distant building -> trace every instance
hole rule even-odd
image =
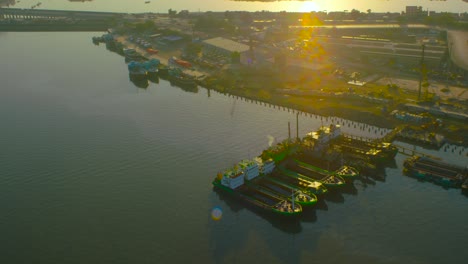
[[[406,6],[406,16],[418,16],[422,14],[422,7],[420,6]]]
[[[240,55],[240,62],[243,64],[249,64],[249,53],[250,47],[245,44],[233,41],[232,40],[220,37],[209,39],[202,42],[203,46],[203,53],[207,55],[217,56],[226,60],[226,61],[230,61],[234,52],[238,52]]]

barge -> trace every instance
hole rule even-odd
[[[307,180],[301,178],[291,177],[283,173],[275,173],[268,176],[268,180],[275,183],[280,185],[284,185],[310,194],[319,195],[325,194],[328,190],[323,184],[317,181],[313,181]]]
[[[274,169],[274,163],[269,161],[265,162],[265,163],[260,160],[252,161],[243,160],[232,168],[218,174],[212,183],[215,187],[238,198],[243,201],[257,208],[280,215],[287,216],[296,216],[302,213],[302,205],[294,203],[296,199],[292,197],[288,199],[274,193],[266,191],[255,186],[245,183],[259,176],[260,172],[269,173]]]
[[[290,169],[306,178],[307,179],[316,180],[322,183],[328,188],[333,188],[342,186],[346,183],[344,179],[339,176],[331,174],[327,174],[325,171],[321,170],[316,170],[319,169],[312,166],[308,167],[297,163],[293,163],[288,165]]]
[[[323,174],[334,175],[344,178],[346,178],[350,179],[359,176],[359,171],[353,167],[344,165],[340,167],[340,168],[333,172],[328,171],[309,164],[296,159],[294,159],[295,162],[300,165]]]
[[[245,174],[245,181],[246,185],[266,195],[275,197],[281,199],[285,199],[298,204],[308,206],[314,205],[317,201],[317,197],[312,194],[308,194],[299,190],[280,185],[276,185],[266,180],[266,175],[270,174],[274,169],[275,166],[273,161],[269,160],[265,162],[260,158],[256,158],[255,160],[243,160],[237,164]]]
[[[404,171],[407,175],[423,180],[430,181],[445,187],[450,187],[457,188],[462,186],[465,182],[468,177],[468,172],[467,168],[464,168],[433,159],[426,157],[414,156],[409,158],[404,161]]]
[[[373,149],[379,150],[386,159],[394,159],[396,155],[398,152],[398,148],[392,144],[387,142],[374,142],[365,140],[361,140],[349,137],[350,136],[343,135],[337,143],[339,145],[346,145],[368,150]]]
[[[294,166],[293,170],[290,170],[282,166],[278,167],[282,173],[286,176],[308,181],[311,182],[317,181],[321,183],[327,188],[332,188],[340,186],[343,186],[345,183],[344,179],[340,177],[332,175],[322,175],[306,169],[299,171],[295,171],[298,167],[299,166]]]
[[[263,176],[256,179],[250,181],[246,181],[247,185],[257,189],[262,192],[270,193],[284,199],[290,199],[288,200],[294,199],[294,202],[303,206],[310,206],[316,204],[318,200],[315,195],[283,184],[278,184],[273,181],[269,180],[268,177]]]

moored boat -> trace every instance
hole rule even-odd
[[[146,79],[147,77],[147,72],[141,64],[137,62],[133,61],[128,64],[128,66],[129,74],[131,78],[135,80],[140,79]]]
[[[445,187],[461,187],[468,176],[468,169],[457,166],[433,159],[426,157],[414,156],[409,158],[404,161],[404,172],[408,175],[419,179],[433,182],[441,185]]]
[[[183,73],[180,69],[176,68],[173,68],[169,69],[169,78],[170,82],[176,85],[181,86],[192,88],[196,88],[197,86],[196,79],[188,75]]]
[[[144,77],[136,76],[129,74],[129,78],[130,80],[136,87],[145,89],[148,88],[149,84],[148,79]]]
[[[328,171],[329,170],[322,169],[305,162],[295,159],[293,161],[300,165],[323,174],[334,175],[344,178],[354,178],[358,176],[359,176],[359,171],[355,168],[350,166],[346,166],[346,165],[342,166],[336,170],[332,172]]]
[[[283,141],[271,146],[267,149],[262,152],[261,157],[265,159],[270,159],[274,160],[274,162],[278,163],[282,161],[287,158],[287,157],[295,154],[299,152],[300,148],[300,142],[295,140],[294,140],[287,139]]]
[[[346,166],[346,165],[341,167],[332,173],[343,178],[354,178],[359,176],[359,171],[356,169],[350,166]]]
[[[394,159],[394,158],[398,152],[398,148],[393,145],[393,144],[386,142],[380,142],[363,140],[352,138],[348,136],[343,136],[335,143],[338,145],[343,145],[350,146],[367,151],[374,149],[379,150],[384,157],[388,160]]]
[[[147,60],[146,58],[139,53],[134,49],[130,48],[127,48],[123,49],[123,54],[125,57],[126,62],[137,61],[142,61]]]
[[[281,173],[275,173],[268,177],[268,181],[269,180],[276,183],[276,184],[285,185],[291,188],[293,188],[309,194],[320,195],[324,194],[328,191],[326,187],[321,183],[317,181],[311,181],[299,178],[291,177],[285,175]]]
[[[247,186],[244,182],[245,173],[236,166],[234,168],[227,170],[222,173],[218,173],[218,176],[213,180],[212,184],[219,189],[231,194],[248,203],[256,207],[279,215],[290,216],[298,215],[302,213],[302,208],[299,204],[295,204],[294,200],[290,201],[281,198],[274,195],[268,194]]]
[[[158,70],[159,76],[164,77],[162,78],[166,78],[167,77],[169,73],[169,69],[166,65],[160,64],[159,63]]]
[[[328,171],[315,167],[309,164],[308,163],[306,167],[303,162],[300,164],[296,162],[292,164],[290,163],[289,167],[297,173],[298,173],[307,179],[315,180],[320,182],[324,184],[328,188],[333,188],[342,186],[346,183],[344,179],[339,176],[333,174],[327,173]]]
[[[268,180],[268,178],[263,176],[252,181],[247,181],[247,185],[248,185],[262,192],[269,193],[272,195],[277,195],[278,197],[292,201],[291,199],[294,199],[294,202],[303,206],[311,206],[317,203],[317,197],[313,194],[309,194],[300,190],[294,188],[288,187],[284,185],[276,184],[273,182]]]
[[[96,45],[100,45],[98,44],[104,41],[102,38],[103,37],[100,37],[94,36],[93,38],[92,36],[92,42]]]
[[[160,51],[158,50],[156,50],[151,48],[147,48],[146,51],[151,54],[156,54]]]
[[[160,61],[156,59],[152,59],[147,61],[142,64],[145,69],[146,69],[148,76],[155,76],[157,75],[159,71],[159,67]]]

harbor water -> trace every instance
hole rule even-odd
[[[0,33],[1,80],[0,97],[0,207],[0,263],[291,263],[463,263],[468,237],[468,198],[458,189],[447,189],[402,175],[402,164],[406,156],[397,154],[395,164],[385,169],[384,175],[356,181],[343,190],[329,194],[298,220],[287,221],[259,213],[239,202],[213,190],[211,183],[217,172],[245,158],[253,158],[270,144],[288,137],[288,121],[295,136],[296,113],[291,110],[218,93],[201,88],[196,92],[187,92],[162,80],[143,89],[135,86],[129,79],[124,58],[92,43],[90,38],[103,33]],[[299,135],[303,136],[323,124],[340,123],[344,131],[357,136],[380,137],[389,130],[339,119],[308,115],[299,113]],[[431,150],[427,153],[459,165],[467,165],[466,148],[445,145],[440,151]],[[210,215],[215,206],[222,210],[222,217],[216,221]]]

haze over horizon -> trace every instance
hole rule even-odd
[[[261,11],[263,10],[275,12],[281,11],[296,12],[327,11],[351,11],[353,8],[365,13],[369,9],[374,12],[399,12],[404,11],[406,5],[411,5],[422,6],[424,10],[440,12],[449,12],[462,13],[468,11],[468,4],[465,0],[376,0],[371,2],[363,0],[359,0],[351,2],[344,0],[325,1],[327,0],[299,1],[247,0],[206,0],[202,2],[190,0],[169,0],[145,1],[115,0],[111,2],[107,0],[46,0],[42,2],[35,0],[0,0],[0,6],[7,6],[17,8],[29,8],[52,9],[93,11],[127,12],[132,13],[148,12],[159,13],[166,13],[168,9],[178,10],[201,11]]]

